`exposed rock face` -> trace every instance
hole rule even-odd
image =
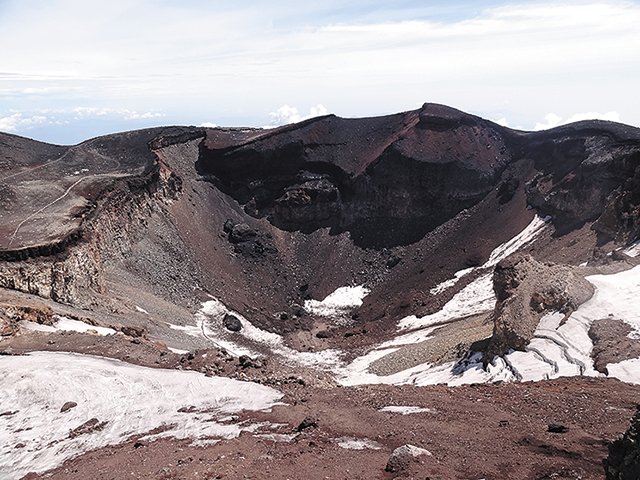
[[[12,289],[52,299],[58,302],[71,305],[87,307],[94,303],[93,296],[103,291],[104,285],[100,266],[101,260],[89,244],[83,244],[72,248],[68,253],[52,257],[40,257],[17,262],[0,263],[0,287]]]
[[[16,334],[18,330],[17,321],[5,313],[4,309],[0,309],[0,336],[11,336]]]
[[[630,359],[640,357],[640,340],[628,336],[633,330],[631,326],[621,320],[609,318],[595,320],[591,326],[588,333],[594,344],[591,355],[594,361],[594,366],[599,372],[607,374],[607,365],[610,363],[618,363]]]
[[[438,224],[476,202],[491,190],[510,160],[508,142],[501,127],[481,119],[444,106],[426,104],[420,111],[355,121],[332,116],[317,118],[275,131],[236,146],[220,146],[218,137],[206,139],[198,167],[200,172],[243,205],[246,213],[257,218],[265,217],[279,228],[309,232],[327,226],[340,231],[348,230],[359,245],[380,247],[412,243]],[[452,141],[456,143],[456,152],[451,149]]]
[[[603,460],[607,480],[640,480],[640,404],[638,410],[633,417],[629,428],[622,437],[614,441],[609,444],[609,457]]]
[[[554,130],[554,136],[532,134],[523,154],[533,159],[540,172],[527,186],[527,197],[530,204],[545,214],[549,214],[569,227],[589,221],[598,220],[594,226],[598,231],[611,236],[622,235],[632,237],[638,233],[638,207],[640,203],[639,175],[640,157],[635,129],[603,121],[577,122]]]
[[[493,279],[497,302],[494,312],[494,332],[488,346],[486,358],[488,362],[496,355],[506,354],[510,349],[523,350],[532,338],[540,319],[545,313],[556,310],[564,313],[566,318],[581,304],[588,300],[594,293],[593,286],[581,276],[575,273],[573,267],[540,263],[528,255],[515,254],[502,261],[495,267]]]

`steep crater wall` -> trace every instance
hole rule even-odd
[[[309,121],[293,130],[291,126],[240,145],[224,148],[204,142],[197,167],[202,175],[239,202],[247,214],[257,218],[266,218],[280,229],[311,232],[319,228],[330,227],[337,233],[349,230],[357,246],[381,248],[414,243],[438,225],[479,201],[495,187],[512,157],[505,137],[499,127],[472,116],[445,107],[444,113],[427,104],[422,111],[356,122],[331,116]]]

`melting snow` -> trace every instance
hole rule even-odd
[[[240,315],[229,311],[223,304],[215,299],[205,303],[197,316],[198,326],[178,327],[190,334],[203,336],[237,354],[267,354],[287,363],[316,367],[329,372],[340,382],[346,385],[373,383],[426,385],[440,383],[452,385],[487,382],[543,379],[575,375],[597,376],[590,355],[592,344],[587,334],[593,320],[609,317],[618,318],[630,324],[635,330],[631,337],[640,336],[640,314],[636,300],[640,295],[640,267],[613,275],[596,275],[587,278],[597,288],[594,297],[583,305],[561,326],[562,315],[554,313],[542,317],[533,339],[525,352],[511,352],[503,357],[497,357],[484,369],[481,354],[476,352],[459,364],[452,362],[438,366],[427,363],[387,376],[380,376],[367,372],[370,364],[405,345],[421,342],[429,338],[438,325],[460,318],[491,311],[496,306],[490,270],[501,260],[534,240],[544,229],[549,219],[537,217],[516,237],[495,249],[486,263],[477,269],[488,271],[459,291],[439,312],[419,318],[411,315],[398,323],[399,330],[406,332],[389,341],[383,343],[346,365],[342,361],[343,353],[332,349],[319,352],[298,352],[286,346],[280,336],[257,328]],[[342,287],[322,301],[308,301],[305,307],[314,313],[338,316],[347,309],[359,306],[369,291],[363,287]],[[608,366],[610,374],[626,381],[640,381],[640,361],[632,360]],[[239,333],[228,332],[221,324],[226,313],[234,313],[244,325]],[[455,281],[470,273],[469,269],[457,272]],[[438,288],[446,289],[444,281]]]
[[[238,313],[230,311],[223,303],[216,299],[202,303],[202,307],[196,314],[197,326],[178,326],[169,324],[171,328],[183,330],[187,334],[204,337],[215,344],[226,349],[234,355],[247,355],[255,357],[261,354],[268,355],[278,360],[303,366],[316,367],[327,370],[337,367],[342,363],[342,353],[336,350],[329,349],[318,352],[301,352],[288,347],[281,336],[258,328]],[[242,322],[242,329],[238,332],[228,331],[223,325],[223,320],[226,314],[233,314]]]
[[[387,406],[379,410],[379,412],[383,412],[398,413],[405,415],[426,412],[431,412],[432,410],[428,408],[423,407],[411,406]]]
[[[368,439],[361,439],[349,437],[341,437],[336,439],[339,446],[346,449],[358,450],[362,450],[366,448],[377,450],[382,448],[382,445],[372,440]]]
[[[637,257],[640,253],[640,240],[638,241],[637,241],[628,248],[622,251],[627,255],[633,257]]]
[[[24,356],[5,357],[0,360],[0,390],[2,394],[2,412],[11,412],[0,417],[0,470],[4,479],[20,478],[31,470],[39,472],[56,467],[67,459],[87,451],[123,441],[133,436],[144,434],[160,427],[167,429],[152,437],[170,436],[178,438],[206,439],[213,437],[232,438],[248,427],[219,423],[226,417],[243,409],[260,410],[271,408],[283,395],[277,391],[257,384],[216,377],[206,377],[196,372],[145,368],[110,359],[66,353],[39,352]],[[96,419],[98,424],[105,422],[100,430],[73,437],[70,432],[91,419]],[[61,414],[61,407],[69,400],[78,405]]]
[[[632,269],[612,275],[595,275],[586,278],[594,285],[596,291],[593,297],[582,305],[560,326],[563,315],[557,312],[548,314],[542,318],[526,351],[511,352],[503,358],[496,357],[486,370],[482,367],[481,354],[476,354],[461,365],[450,363],[436,367],[429,364],[424,364],[387,377],[375,377],[364,370],[373,360],[385,355],[362,357],[352,364],[354,368],[344,370],[342,381],[351,384],[370,382],[398,384],[409,383],[419,385],[446,383],[452,386],[461,384],[502,381],[536,381],[563,376],[601,376],[594,368],[590,355],[593,347],[588,331],[593,321],[603,318],[619,318],[640,331],[640,311],[637,300],[640,296],[640,265]],[[607,366],[610,377],[633,383],[640,383],[640,359],[632,359]]]
[[[30,330],[47,332],[66,331],[74,331],[83,333],[92,330],[96,332],[100,335],[108,335],[117,334],[116,330],[110,328],[94,326],[80,321],[70,319],[66,317],[55,315],[51,316],[55,322],[53,326],[43,325],[34,322],[26,321],[21,321],[20,325]]]
[[[492,310],[495,305],[495,296],[493,291],[492,274],[486,274],[473,281],[459,292],[448,302],[444,306],[441,310],[433,314],[422,317],[410,316],[404,318],[398,324],[398,328],[402,330],[420,328],[435,324]]]
[[[442,282],[430,290],[431,294],[436,295],[441,293],[453,286],[463,277],[469,273],[477,269],[487,269],[492,268],[496,265],[503,259],[514,253],[524,246],[530,243],[540,234],[551,219],[550,215],[544,218],[536,215],[527,227],[519,234],[507,242],[497,247],[492,251],[488,260],[482,266],[465,269],[459,271],[454,274],[454,278]]]
[[[306,300],[304,306],[306,310],[313,314],[330,318],[337,323],[344,323],[347,315],[349,311],[362,305],[363,300],[370,291],[366,288],[362,286],[353,287],[345,286],[337,289],[322,301],[312,300]]]

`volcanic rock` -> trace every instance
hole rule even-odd
[[[386,466],[385,471],[395,473],[408,467],[413,462],[423,455],[431,456],[432,454],[427,450],[412,445],[406,444],[394,450],[391,455]]]
[[[69,401],[64,403],[60,410],[61,413],[63,413],[77,406],[77,403],[72,401]]]
[[[305,430],[309,428],[318,428],[318,421],[316,418],[308,416],[309,417],[305,417],[303,421],[298,425],[297,430],[298,432]]]
[[[632,241],[637,232],[638,184],[640,176],[640,129],[610,122],[588,121],[534,133],[516,131],[442,105],[424,104],[420,109],[375,118],[345,119],[329,115],[273,129],[165,127],[108,135],[73,146],[55,146],[0,133],[0,181],[0,287],[51,300],[57,304],[87,310],[111,325],[145,325],[147,338],[173,343],[177,333],[166,324],[192,325],[193,314],[210,295],[258,327],[285,336],[285,341],[302,349],[364,347],[393,337],[398,320],[410,315],[418,317],[438,311],[469,279],[434,295],[430,291],[465,268],[482,266],[493,250],[522,231],[537,214],[553,216],[543,240],[532,245],[528,252],[537,260],[576,265],[588,260],[584,253],[599,247],[605,256]],[[309,300],[321,300],[346,285],[362,285],[370,290],[362,305],[348,312],[349,325],[331,325],[310,314],[301,323],[298,306]],[[128,315],[136,304],[158,305],[144,320]],[[540,291],[531,308],[554,301]],[[526,344],[526,334],[519,341],[509,341],[495,351]],[[212,347],[206,339],[189,340],[197,348]],[[366,327],[366,335],[344,336]],[[305,332],[335,331],[330,337]],[[460,350],[469,342],[457,342],[452,347]]]
[[[239,332],[242,328],[242,324],[240,320],[235,316],[231,314],[226,314],[223,320],[224,327],[230,331],[235,332]]]
[[[569,430],[566,426],[559,424],[549,424],[548,427],[547,431],[551,433],[565,433]]]
[[[245,223],[240,223],[234,225],[231,229],[229,234],[229,238],[232,243],[239,243],[249,241],[257,235],[257,232]]]
[[[593,343],[593,348],[591,354],[594,361],[594,368],[600,372],[607,374],[607,365],[611,363],[618,363],[627,360],[640,357],[640,341],[636,338],[630,338],[629,335],[633,330],[631,326],[621,320],[612,318],[596,319],[591,325],[588,333]]]
[[[496,355],[506,354],[510,350],[523,350],[532,338],[540,320],[545,313],[557,310],[565,315],[565,319],[581,304],[590,299],[594,292],[593,286],[575,271],[572,267],[539,262],[529,255],[514,254],[496,265],[493,276],[494,286],[497,302],[493,315],[494,327],[493,335],[488,345],[486,358],[489,362]]]
[[[603,460],[607,480],[640,480],[640,405],[638,405],[638,409],[631,421],[631,425],[622,437],[615,440],[608,445],[609,453],[607,458]]]

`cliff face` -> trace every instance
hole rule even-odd
[[[141,304],[159,308],[149,321],[162,322],[165,315],[185,320],[211,294],[264,329],[289,334],[292,342],[321,349],[333,345],[342,334],[366,331],[365,343],[385,337],[402,317],[436,312],[464,283],[436,295],[429,291],[459,270],[484,263],[493,249],[517,235],[537,213],[552,216],[553,233],[528,249],[537,260],[575,264],[588,260],[595,246],[609,250],[634,239],[639,234],[640,182],[640,130],[611,122],[585,122],[537,133],[517,132],[442,105],[426,104],[420,110],[369,119],[343,119],[330,115],[271,130],[228,128],[167,127],[106,136],[69,147],[51,146],[4,134],[0,136],[3,177],[0,181],[0,285],[79,307],[123,313]],[[304,312],[305,300],[320,300],[343,285],[364,285],[372,291],[344,328]],[[334,334],[318,339],[314,332],[327,328]]]
[[[223,147],[208,138],[204,144],[198,166],[200,173],[239,202],[247,214],[257,218],[267,218],[269,222],[281,229],[308,232],[330,226],[336,233],[348,231],[357,246],[380,248],[415,243],[431,230],[464,209],[477,203],[493,189],[512,157],[502,128],[478,118],[442,106],[426,105],[420,111],[373,119],[351,120],[328,116],[279,130],[238,145]]]

